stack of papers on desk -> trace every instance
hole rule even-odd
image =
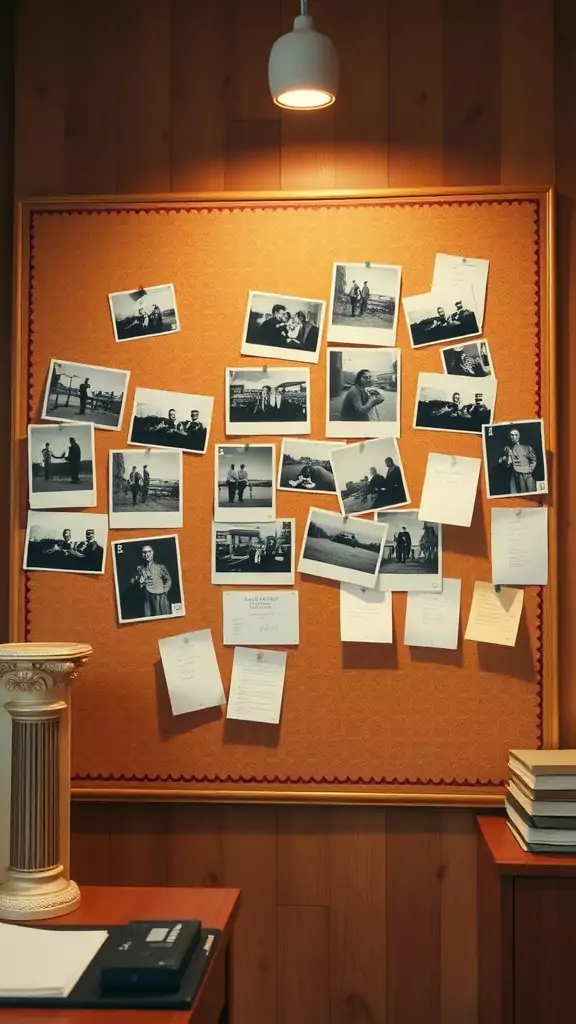
[[[0,923],[0,998],[66,998],[70,993],[108,936],[106,931],[51,929]]]

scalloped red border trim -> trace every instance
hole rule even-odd
[[[227,784],[292,786],[296,785],[361,786],[373,785],[420,786],[466,788],[487,788],[504,786],[505,780],[459,779],[387,778],[318,778],[267,776],[189,776],[182,774],[132,775],[105,773],[72,775],[72,782]],[[125,214],[220,213],[286,211],[296,209],[329,209],[379,207],[383,204],[372,200],[364,202],[344,202],[328,200],[293,202],[286,199],[285,203],[254,205],[239,203],[233,206],[163,206],[146,209],[128,205],[121,209],[101,210],[45,210],[33,212],[30,219],[29,246],[30,259],[29,272],[27,387],[28,403],[28,419],[32,417],[32,385],[33,381],[32,358],[34,342],[35,218],[39,216],[105,216]],[[432,199],[426,200],[392,202],[384,204],[393,208],[437,206],[451,206],[520,205],[527,203],[534,205],[535,238],[534,283],[536,298],[536,402],[537,416],[541,417],[541,336],[540,263],[541,246],[538,204],[532,199]],[[538,638],[537,661],[537,724],[538,746],[542,746],[543,732],[543,644],[543,590],[538,588],[537,634]],[[25,640],[29,639],[31,626],[30,593],[30,574],[25,572]]]

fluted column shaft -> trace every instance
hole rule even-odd
[[[55,867],[59,862],[59,794],[58,777],[59,755],[59,713],[55,711],[36,721],[20,720],[13,711],[12,740],[11,807],[10,814],[10,867],[20,870],[41,870]]]

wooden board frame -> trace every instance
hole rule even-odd
[[[219,208],[281,208],[296,204],[344,204],[368,201],[385,203],[394,201],[438,203],[533,200],[538,206],[541,257],[539,330],[547,361],[546,392],[542,397],[546,413],[547,448],[549,453],[550,579],[548,587],[541,590],[541,622],[539,736],[542,747],[553,747],[558,745],[558,634],[557,511],[558,507],[556,447],[555,199],[552,188],[542,186],[454,188],[314,192],[219,193],[198,195],[57,197],[22,200],[16,204],[15,231],[14,336],[12,370],[10,640],[26,640],[26,584],[22,566],[22,536],[21,501],[26,482],[22,477],[21,447],[28,420],[28,389],[27,344],[32,285],[30,269],[30,231],[33,215],[46,212],[106,212],[131,210],[146,211],[217,203]],[[73,779],[73,796],[82,800],[203,800],[216,801],[349,803],[354,801],[383,804],[438,804],[483,807],[502,803],[502,779],[495,783],[448,781],[396,780],[379,785],[346,782],[338,785],[325,785],[321,782],[279,784],[278,778],[257,786],[247,781],[182,784],[178,779],[150,775],[140,779],[110,779],[103,774],[97,781]]]

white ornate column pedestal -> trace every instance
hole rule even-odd
[[[0,684],[8,693],[9,699],[4,705],[12,719],[10,838],[10,862],[5,883],[0,888],[0,919],[19,920],[43,919],[64,915],[76,909],[80,901],[79,887],[69,879],[70,803],[70,745],[69,686],[77,671],[90,657],[92,649],[89,645],[56,643],[0,644]]]

